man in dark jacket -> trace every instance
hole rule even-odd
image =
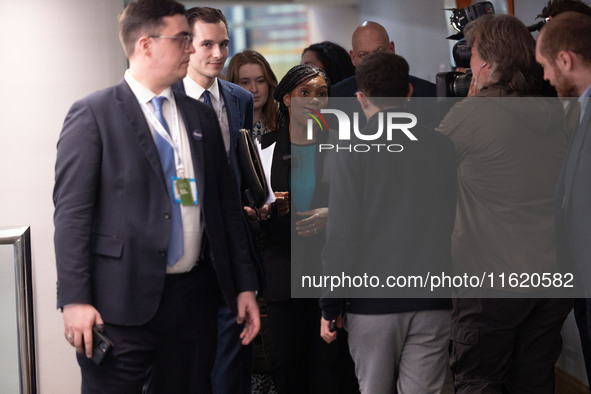
[[[359,66],[370,53],[379,52],[395,53],[395,46],[393,41],[390,41],[388,33],[382,25],[372,21],[366,21],[357,27],[352,36],[352,50],[350,50],[351,61],[355,67]],[[423,79],[409,75],[408,78],[413,88],[412,97],[436,97],[436,86],[432,83]],[[338,83],[333,86],[331,95],[335,97],[354,97],[358,87],[358,82],[355,75]]]
[[[591,111],[589,107],[589,98],[591,94],[591,49],[588,38],[591,33],[591,18],[581,12],[565,12],[553,18],[542,30],[537,41],[536,52],[536,59],[544,67],[544,78],[554,86],[561,97],[579,97],[570,103],[574,117],[573,127],[570,131],[571,141],[556,190],[558,257],[561,264],[575,264],[580,282],[583,286],[585,298],[576,299],[574,310],[582,346],[588,378],[591,378],[591,280],[591,246],[588,241],[591,234],[591,206],[589,197],[591,164],[588,153],[591,145],[591,140],[587,135],[591,129]]]
[[[356,28],[352,36],[352,50],[349,52],[353,65],[357,67],[365,60],[368,55],[378,52],[395,53],[395,43],[391,41],[385,28],[377,22],[369,21],[365,21]],[[423,123],[430,126],[435,126],[439,123],[438,112],[432,110],[430,101],[423,99],[414,99],[417,97],[436,97],[436,85],[426,80],[410,75],[408,77],[409,82],[412,86],[411,98],[406,107],[421,118]],[[331,89],[331,97],[355,97],[358,87],[357,77],[354,75],[345,79],[334,85]],[[353,103],[354,110],[359,110],[357,103]]]
[[[256,336],[260,323],[255,291],[259,290],[256,267],[248,251],[247,235],[236,183],[229,168],[216,115],[207,106],[171,90],[170,85],[185,76],[190,55],[195,52],[183,4],[169,0],[139,0],[128,5],[120,18],[120,38],[130,63],[123,80],[114,86],[92,94],[74,103],[65,120],[58,144],[54,196],[55,249],[58,279],[58,307],[63,309],[65,337],[77,351],[82,374],[82,393],[142,393],[149,372],[148,393],[209,392],[211,371],[215,355],[217,306],[221,295],[241,322],[245,322],[244,331],[236,336],[246,345]],[[99,367],[93,360],[93,325],[104,325],[105,333],[113,343],[113,349]]]
[[[401,276],[428,272],[431,267],[450,272],[450,238],[455,213],[456,195],[455,155],[451,141],[431,129],[416,125],[410,131],[417,140],[412,142],[404,132],[393,133],[389,141],[386,133],[372,144],[383,144],[398,152],[384,148],[378,152],[341,151],[337,155],[331,183],[326,245],[323,251],[323,275],[382,274]],[[445,378],[451,304],[449,298],[346,298],[332,298],[328,294],[320,301],[323,312],[320,335],[328,342],[335,341],[337,334],[333,326],[340,326],[344,317],[350,349],[361,391],[371,393],[440,393]],[[362,134],[374,134],[384,113],[401,112],[404,102],[412,94],[407,61],[392,53],[381,52],[370,55],[357,67],[356,74],[359,87],[357,98],[368,120]],[[383,286],[386,278],[380,275]]]

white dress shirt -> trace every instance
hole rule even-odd
[[[170,130],[172,135],[179,134],[181,162],[182,162],[184,174],[177,173],[177,176],[194,179],[195,175],[188,137],[184,123],[176,105],[172,90],[170,87],[157,94],[144,86],[132,77],[130,71],[127,70],[124,77],[141,106],[153,137],[156,138],[156,132],[148,119],[148,115],[146,111],[153,110],[151,101],[154,96],[163,96],[167,99],[163,104],[162,112],[170,128],[178,124],[178,131]],[[187,206],[180,205],[183,229],[183,248],[184,253],[177,263],[172,266],[167,266],[167,274],[181,273],[190,271],[195,265],[198,259],[201,248],[202,234],[202,230],[199,205]],[[175,162],[179,159],[175,149]],[[166,179],[167,183],[173,180]]]
[[[229,156],[230,146],[230,134],[228,118],[226,110],[226,106],[221,93],[217,77],[212,85],[209,89],[212,105],[219,122],[227,155]],[[183,80],[183,84],[187,95],[188,96],[203,102],[202,94],[206,89],[201,86],[187,75]]]

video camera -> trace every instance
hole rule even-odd
[[[466,97],[469,91],[472,75],[470,68],[471,49],[465,41],[463,31],[467,24],[481,16],[495,13],[493,3],[486,1],[471,5],[462,9],[446,9],[453,11],[450,18],[451,26],[459,32],[446,38],[457,40],[452,50],[452,54],[455,64],[455,70],[448,72],[441,72],[436,75],[437,97]],[[538,31],[554,16],[565,11],[576,11],[591,16],[591,7],[579,0],[550,0],[542,12],[537,18],[541,18],[542,20],[527,27],[531,33]],[[458,71],[457,68],[464,68],[465,72]]]
[[[471,83],[472,75],[470,68],[471,49],[464,38],[463,30],[468,23],[483,15],[495,13],[493,4],[487,1],[471,5],[462,9],[451,9],[452,13],[450,20],[452,27],[459,32],[446,38],[457,40],[457,43],[453,46],[452,53],[456,68],[465,68],[466,72],[453,71],[449,72],[440,72],[436,76],[437,97],[466,97]]]

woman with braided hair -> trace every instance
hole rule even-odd
[[[302,275],[319,275],[321,271],[320,255],[324,242],[324,233],[328,212],[328,185],[332,158],[318,151],[318,145],[329,141],[329,131],[320,129],[315,122],[311,137],[307,132],[308,113],[318,112],[327,105],[330,86],[325,73],[316,67],[305,65],[297,65],[288,71],[276,88],[273,96],[279,104],[278,129],[262,136],[263,156],[272,157],[270,179],[277,199],[271,210],[270,219],[262,223],[265,229],[263,256],[269,286],[263,292],[267,306],[267,316],[273,347],[271,353],[275,367],[271,372],[274,382],[279,393],[341,393],[339,386],[343,379],[335,373],[339,347],[325,344],[320,337],[320,311],[317,298],[292,298],[292,293],[296,293]]]

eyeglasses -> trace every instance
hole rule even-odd
[[[191,45],[193,39],[192,35],[187,34],[185,35],[170,36],[160,35],[158,36],[154,35],[148,36],[151,38],[162,38],[179,40],[180,43],[183,49],[189,49]]]

